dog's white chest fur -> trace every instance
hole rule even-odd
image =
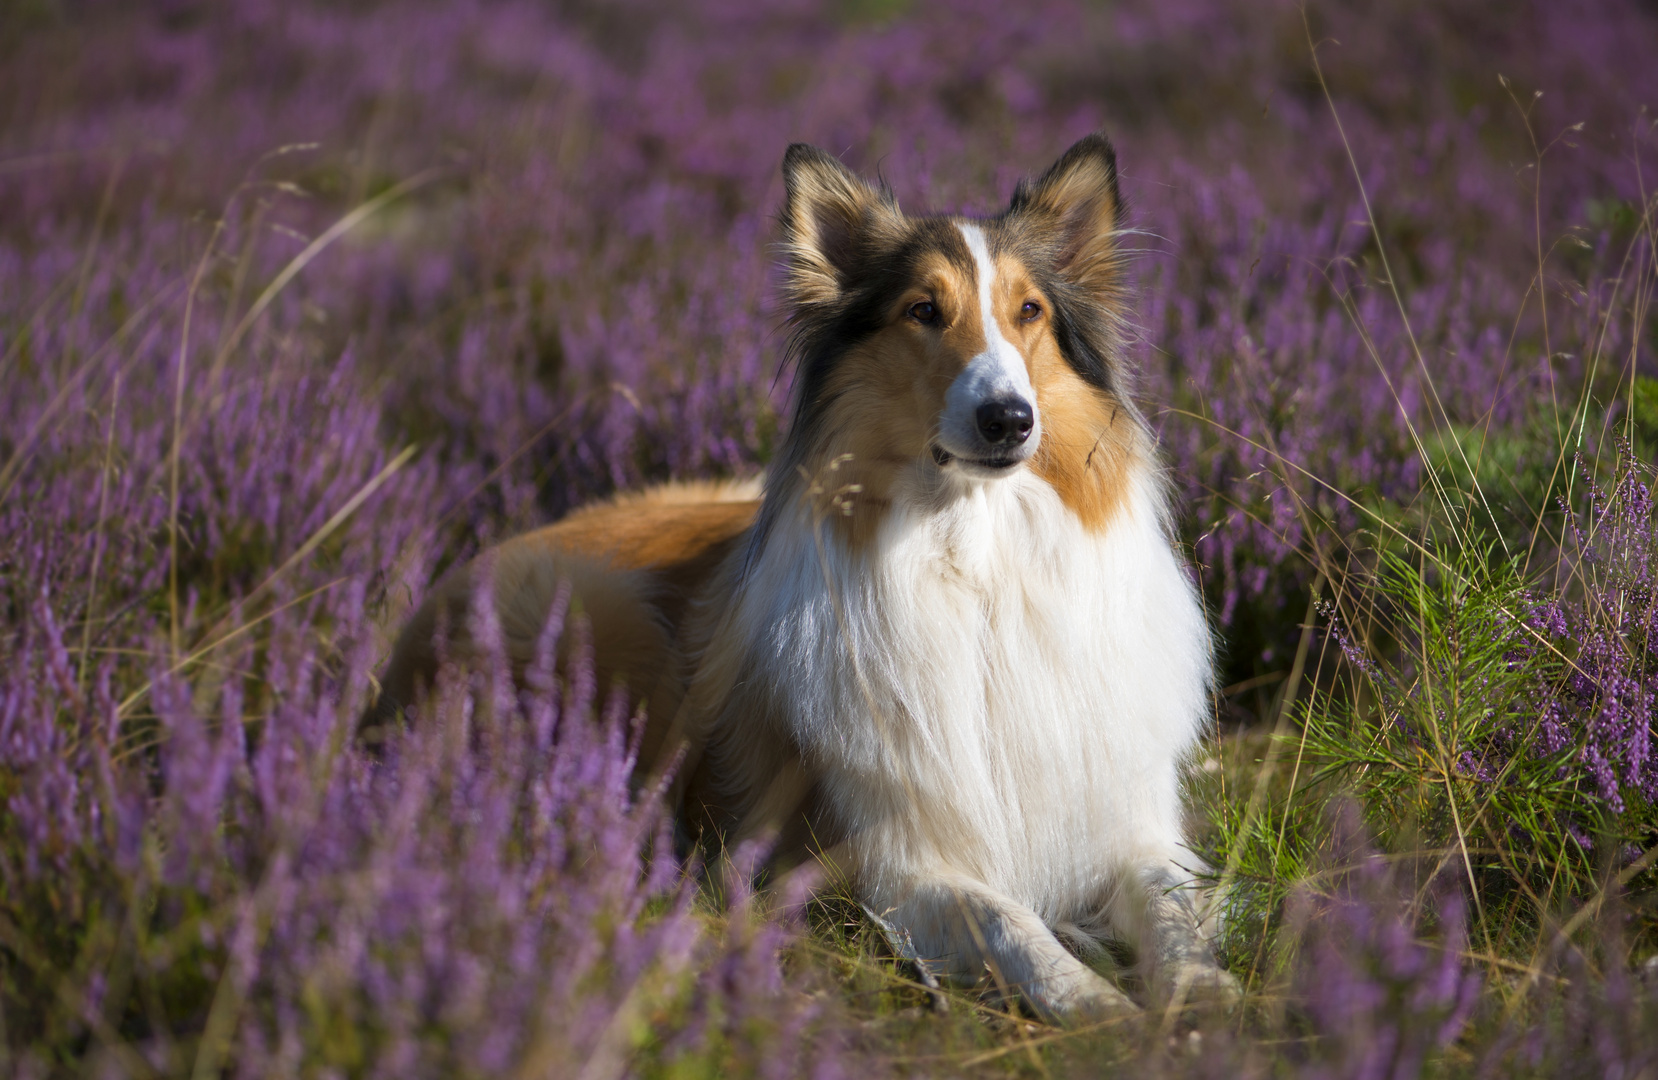
[[[852,557],[829,541],[814,546],[809,529],[782,530],[753,571],[742,603],[755,657],[786,713],[790,734],[820,773],[839,821],[852,840],[865,890],[874,899],[899,893],[918,872],[966,875],[1021,901],[1051,922],[1088,919],[1123,865],[1181,848],[1178,763],[1197,737],[1207,707],[1208,637],[1200,605],[1159,524],[1157,494],[1149,482],[1137,482],[1117,519],[1102,534],[1089,534],[1045,482],[1027,472],[942,500],[936,492],[900,491],[870,552]]]

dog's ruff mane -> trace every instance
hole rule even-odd
[[[785,158],[784,247],[797,369],[790,427],[758,495],[752,485],[669,485],[597,505],[502,546],[436,588],[400,638],[371,722],[383,725],[431,683],[440,651],[431,637],[446,626],[449,655],[466,657],[465,613],[475,589],[491,593],[509,658],[523,666],[557,597],[574,592],[591,622],[595,664],[649,706],[641,774],[676,768],[670,793],[688,837],[711,850],[765,837],[780,868],[818,854],[850,874],[858,897],[928,974],[973,980],[987,971],[998,988],[1054,1019],[1132,1010],[1132,1002],[1060,944],[1114,936],[1137,948],[1154,997],[1233,997],[1237,986],[1211,958],[1190,885],[1196,863],[1181,834],[1181,766],[1198,741],[1209,709],[1210,641],[1199,597],[1171,542],[1168,504],[1149,431],[1131,399],[1117,331],[1124,310],[1115,157],[1104,138],[1090,135],[1016,195],[997,218],[913,217],[819,150],[795,145]]]

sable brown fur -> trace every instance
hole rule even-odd
[[[755,485],[726,483],[668,484],[640,493],[629,493],[580,509],[555,524],[516,537],[447,576],[419,608],[400,635],[365,726],[373,730],[428,694],[439,667],[439,631],[448,636],[441,646],[450,660],[467,663],[474,648],[467,625],[478,573],[488,571],[507,656],[517,678],[534,659],[533,650],[561,586],[569,588],[571,607],[588,621],[596,675],[601,688],[620,682],[650,711],[641,759],[656,763],[680,695],[679,655],[675,638],[688,604],[751,527],[759,507]],[[562,666],[572,646],[572,635],[562,635],[557,660]]]

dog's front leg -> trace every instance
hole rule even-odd
[[[1034,910],[974,879],[949,874],[916,883],[900,902],[881,915],[902,931],[907,931],[916,954],[943,974],[957,981],[974,982],[988,970],[1001,993],[1017,996],[1048,1021],[1083,1021],[1124,1015],[1138,1011],[1138,1007],[1116,987],[1066,950]]]
[[[1197,887],[1191,877],[1170,860],[1145,863],[1125,876],[1114,898],[1109,916],[1114,929],[1135,948],[1147,973],[1152,1000],[1161,1005],[1177,1002],[1235,1004],[1242,994],[1240,984],[1218,964],[1199,907]]]

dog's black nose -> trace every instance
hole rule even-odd
[[[976,409],[976,420],[979,433],[987,443],[994,445],[1005,444],[1015,446],[1027,441],[1034,425],[1032,410],[1028,404],[1019,398],[992,401],[981,405]]]

